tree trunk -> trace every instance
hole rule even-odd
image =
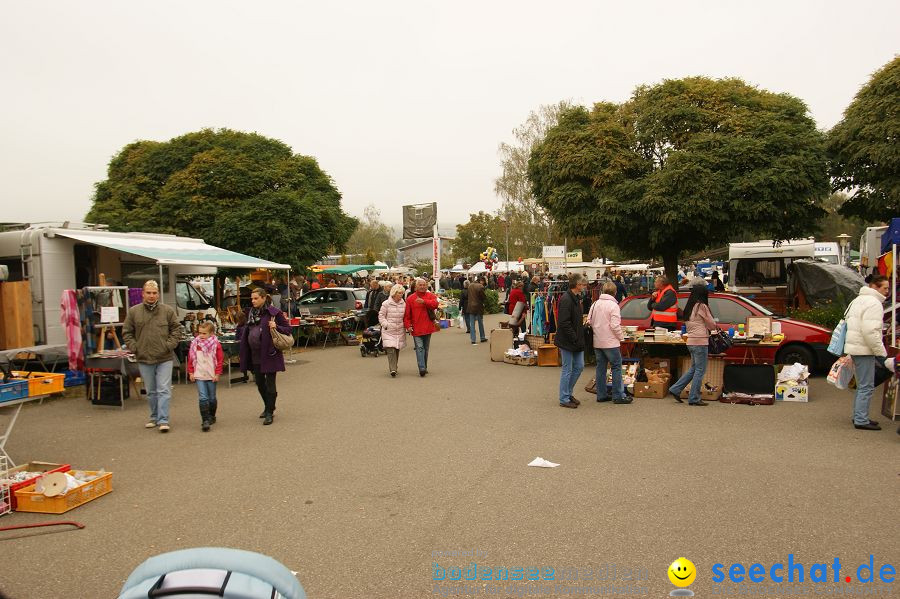
[[[666,276],[673,287],[677,289],[679,281],[678,280],[678,262],[679,252],[675,251],[675,252],[663,254],[662,258]]]

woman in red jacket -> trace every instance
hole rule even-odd
[[[517,303],[521,302],[527,306],[526,298],[523,289],[523,285],[522,281],[516,281],[513,285],[509,293],[507,300],[507,314],[513,315]],[[514,321],[511,317],[509,323],[515,337],[519,335],[525,312],[525,307],[523,304],[518,320]]]

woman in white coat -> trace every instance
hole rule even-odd
[[[856,429],[869,430],[880,430],[878,423],[869,419],[869,407],[874,388],[875,358],[887,356],[883,341],[883,304],[889,292],[889,280],[881,275],[874,275],[868,281],[868,285],[862,287],[857,298],[852,301],[847,310],[846,317],[847,328],[845,340],[844,352],[852,357],[857,385],[854,406],[853,423]]]
[[[399,351],[405,347],[406,331],[404,325],[404,316],[406,308],[404,297],[406,290],[402,285],[394,284],[390,291],[390,297],[382,303],[378,314],[378,318],[381,328],[381,336],[382,344],[388,357],[390,376],[395,377],[397,373]]]

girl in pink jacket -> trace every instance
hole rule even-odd
[[[612,400],[614,404],[628,404],[632,402],[631,398],[625,396],[622,375],[622,361],[620,343],[624,337],[621,326],[621,318],[619,305],[615,298],[617,287],[612,281],[606,281],[601,288],[601,294],[596,302],[590,308],[588,318],[593,334],[593,346],[596,359],[596,384],[597,402],[611,401],[607,394],[607,366],[612,370]]]

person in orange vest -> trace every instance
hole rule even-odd
[[[677,295],[675,290],[664,275],[660,275],[655,278],[654,286],[655,290],[648,301],[647,306],[651,313],[651,326],[656,326],[665,328],[669,330],[675,330],[677,327],[678,316]]]

